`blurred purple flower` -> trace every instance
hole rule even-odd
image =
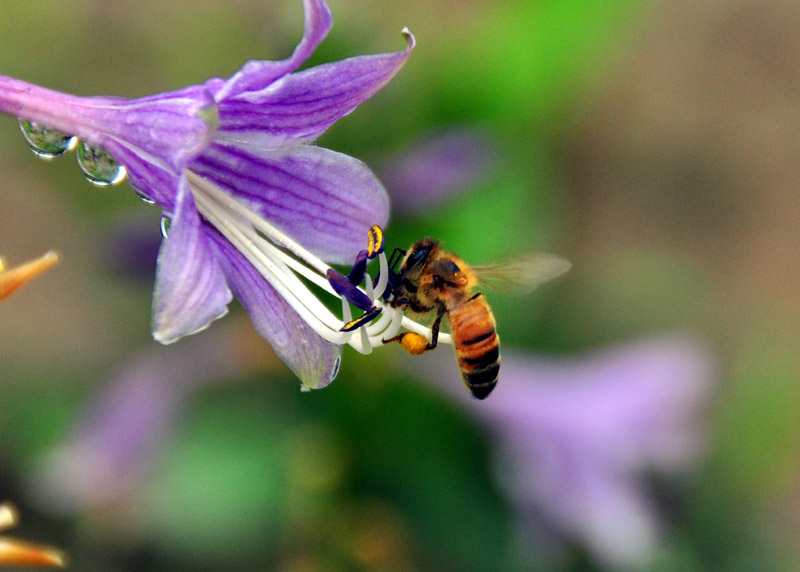
[[[134,100],[115,97],[75,97],[0,75],[0,112],[18,117],[28,140],[39,154],[52,157],[71,148],[79,138],[78,157],[85,174],[96,183],[113,184],[126,172],[136,192],[161,206],[172,224],[160,250],[153,302],[153,338],[166,344],[201,330],[225,313],[234,293],[247,310],[257,331],[267,340],[308,389],[329,384],[338,370],[342,347],[323,337],[327,331],[313,308],[321,306],[279,258],[286,250],[316,270],[324,280],[327,263],[351,263],[362,247],[368,229],[374,224],[385,225],[389,211],[387,194],[371,171],[357,159],[312,145],[323,132],[381,89],[401,69],[413,49],[414,39],[406,29],[408,49],[395,53],[356,57],[296,72],[327,34],[333,22],[324,0],[304,0],[305,22],[304,36],[290,57],[280,61],[250,61],[228,80],[213,78],[203,84]]]
[[[157,227],[149,217],[137,217],[122,220],[112,228],[107,231],[103,237],[101,255],[105,266],[111,271],[132,279],[151,280],[155,273],[157,266],[157,259],[162,237]]]
[[[246,370],[246,366],[233,347],[234,338],[226,328],[219,328],[199,335],[173,346],[154,346],[129,361],[107,382],[101,385],[102,390],[87,407],[72,435],[42,460],[33,472],[31,497],[45,510],[57,512],[75,512],[118,501],[136,492],[153,469],[177,419],[190,394],[199,387],[226,379]]]
[[[496,443],[498,477],[516,510],[521,536],[536,543],[534,531],[542,515],[563,535],[584,544],[598,561],[612,568],[640,568],[652,558],[658,542],[660,522],[643,477],[649,471],[671,473],[692,468],[706,445],[700,417],[710,394],[713,370],[709,349],[693,339],[674,335],[607,349],[588,356],[567,360],[545,359],[507,350],[503,350],[503,374],[493,395],[481,403],[468,398],[451,357],[440,354],[431,365],[431,380],[437,380],[436,386],[463,404],[491,431]]]
[[[487,133],[477,128],[461,127],[432,134],[422,140],[414,142],[404,150],[399,152],[377,169],[381,179],[390,195],[394,211],[399,214],[413,215],[435,207],[449,198],[478,184],[489,175],[494,166],[497,155],[494,143]]]

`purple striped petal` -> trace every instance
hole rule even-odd
[[[128,183],[137,191],[153,200],[167,212],[172,212],[176,210],[176,201],[183,174],[158,167],[149,162],[147,157],[125,148],[112,147],[109,151],[115,159],[126,167]]]
[[[216,125],[216,102],[203,86],[195,86],[176,91],[138,99],[129,99],[110,97],[78,97],[51,90],[4,76],[0,76],[0,112],[35,122],[79,138],[91,144],[102,146],[131,171],[141,171],[136,162],[175,174],[180,174],[186,162],[203,150],[212,139]]]
[[[214,230],[207,228],[207,235],[216,247],[219,262],[231,288],[249,315],[255,329],[270,345],[276,353],[291,369],[302,382],[302,389],[318,389],[327,386],[337,375],[341,359],[342,347],[327,343],[315,332],[304,321],[244,257],[240,252]]]
[[[327,261],[342,264],[351,263],[358,252],[365,247],[369,228],[376,223],[383,227],[388,219],[389,205],[386,193],[371,171],[362,163],[354,158],[319,147],[299,145],[275,150],[214,144],[189,166],[190,170],[210,180],[233,195],[296,240],[306,248]]]
[[[265,89],[277,79],[293,71],[309,58],[317,46],[326,36],[332,25],[332,17],[326,4],[321,0],[304,0],[305,25],[303,38],[289,58],[279,61],[252,60],[246,64],[234,75],[227,81],[216,79],[211,80],[205,84],[218,101],[236,97],[244,93]]]
[[[155,289],[153,299],[153,338],[166,345],[205,328],[214,320],[224,315],[232,298],[207,236],[201,230],[201,220],[197,212],[187,183],[182,179],[168,238],[163,240],[159,254]]]
[[[220,112],[219,137],[265,147],[277,147],[289,140],[313,141],[337,120],[353,111],[358,105],[372,96],[392,79],[405,63],[414,46],[414,38],[408,31],[404,31],[408,41],[407,50],[395,53],[357,57],[319,66],[283,77],[263,90],[244,93],[233,99],[218,100]]]
[[[109,117],[100,114],[96,108],[91,111],[94,121],[89,124],[105,136],[96,142],[114,155],[114,147],[149,154],[150,163],[165,168],[170,168],[179,173],[185,163],[205,149],[214,135],[218,120],[216,104],[210,93],[202,86],[192,86],[181,90],[133,100],[114,100],[116,114]]]

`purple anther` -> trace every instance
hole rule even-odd
[[[342,274],[330,268],[327,272],[327,277],[328,281],[338,295],[344,298],[351,304],[362,310],[366,311],[373,308],[373,304],[369,297],[357,288]]]
[[[366,271],[368,259],[368,254],[366,250],[362,250],[358,254],[354,263],[347,277],[350,283],[355,286],[361,283],[364,279]]]

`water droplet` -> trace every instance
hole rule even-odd
[[[162,216],[160,222],[161,233],[164,239],[168,238],[168,234],[171,226],[171,219],[166,216]]]
[[[89,182],[98,186],[106,186],[118,184],[126,177],[126,171],[124,167],[115,161],[111,155],[102,148],[89,145],[82,141],[78,144],[77,154],[78,164]]]
[[[139,190],[134,188],[134,191],[137,196],[144,202],[148,204],[155,204],[155,200],[154,200],[149,196],[143,192]]]
[[[331,374],[329,378],[329,382],[332,382],[337,376],[339,372],[342,360],[340,355],[335,360]]]
[[[23,120],[19,120],[21,130],[26,141],[33,152],[38,156],[45,159],[51,159],[60,156],[74,148],[77,142],[77,138],[73,136],[64,134],[60,132],[31,121]]]

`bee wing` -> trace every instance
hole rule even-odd
[[[472,266],[480,283],[496,290],[518,295],[523,295],[531,292],[540,285],[557,277],[568,271],[572,265],[568,260],[556,255],[544,253],[532,252],[510,260],[494,264]]]

